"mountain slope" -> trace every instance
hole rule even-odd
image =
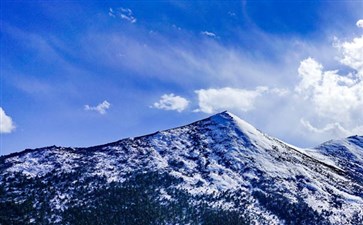
[[[345,140],[328,142],[314,149],[300,149],[268,136],[231,113],[224,112],[203,120],[184,126],[140,137],[125,139],[109,144],[87,148],[62,148],[57,146],[25,151],[0,158],[0,224],[50,223],[71,224],[232,224],[359,224],[363,222],[363,180],[362,163],[363,141],[361,136],[351,137]]]

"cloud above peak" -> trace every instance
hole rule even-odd
[[[11,117],[7,115],[6,114],[2,107],[0,107],[0,133],[10,133],[15,130],[15,125],[14,125]]]
[[[180,96],[177,96],[172,93],[170,94],[166,94],[162,95],[159,101],[154,103],[152,107],[154,108],[166,110],[173,110],[178,112],[182,112],[183,111],[188,107],[189,103],[190,102],[186,99]]]
[[[258,87],[254,90],[239,89],[235,88],[225,87],[224,88],[216,89],[213,88],[196,90],[195,92],[197,95],[199,108],[195,111],[198,111],[211,114],[211,113],[215,113],[222,110],[231,110],[241,112],[245,112],[249,111],[253,109],[256,98],[269,89],[266,87]]]
[[[86,105],[84,106],[84,110],[89,111],[95,111],[102,115],[106,114],[107,110],[110,108],[111,104],[107,101],[106,100],[96,106],[92,106]]]

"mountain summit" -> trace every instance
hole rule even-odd
[[[86,148],[67,148],[54,146],[15,153],[0,158],[0,224],[340,224],[363,224],[363,136],[354,136],[343,140],[327,142],[315,148],[303,149],[288,144],[265,134],[229,112],[223,112],[188,125],[135,138],[129,138],[108,144]]]

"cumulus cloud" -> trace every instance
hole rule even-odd
[[[300,67],[298,69],[298,73],[301,79],[300,83],[299,83],[295,89],[296,91],[300,93],[308,91],[317,86],[318,86],[321,81],[322,77],[322,65],[318,63],[318,62],[311,58],[307,58],[300,63]]]
[[[312,134],[315,139],[316,137],[318,141],[325,140],[333,138],[340,138],[355,135],[359,135],[363,134],[363,126],[358,126],[360,125],[350,128],[344,127],[341,123],[337,122],[328,123],[322,126],[323,127],[318,127],[311,124],[311,122],[303,118],[300,121],[301,125],[308,131]]]
[[[296,93],[306,101],[305,104],[306,111],[313,111],[316,118],[311,117],[314,121],[325,121],[323,125],[321,122],[319,126],[324,128],[317,128],[311,124],[308,120],[300,120],[301,124],[309,131],[320,134],[325,133],[332,137],[339,137],[363,133],[362,125],[363,121],[362,113],[363,111],[363,37],[354,38],[351,42],[336,43],[334,47],[338,48],[340,55],[339,62],[351,69],[351,73],[343,74],[338,70],[324,70],[324,66],[311,57],[301,61],[298,72],[301,79],[299,83],[295,88]]]
[[[216,37],[216,34],[212,32],[206,31],[204,31],[200,33],[206,36],[212,37]]]
[[[266,87],[258,87],[254,90],[237,89],[235,88],[226,87],[219,89],[204,89],[196,90],[195,92],[197,95],[199,108],[195,111],[200,111],[206,113],[215,113],[222,110],[232,110],[240,112],[245,112],[249,111],[253,109],[256,98],[269,89]]]
[[[352,75],[345,76],[338,74],[338,71],[324,71],[322,65],[310,58],[309,58],[301,62],[299,69],[299,74],[301,77],[301,81],[296,88],[296,90],[305,100],[311,100],[312,105],[319,116],[328,118],[337,121],[350,122],[357,118],[354,117],[363,111],[363,81]]]
[[[361,19],[357,21],[356,24],[357,27],[363,28],[363,19]]]
[[[11,117],[7,115],[6,114],[2,107],[0,107],[0,133],[10,133],[15,129],[15,125],[14,125]]]
[[[318,128],[312,125],[309,121],[302,118],[300,121],[303,126],[310,131],[314,133],[322,134],[323,133],[329,133],[334,136],[348,136],[353,134],[353,133],[344,128],[339,122],[331,123],[326,124],[323,128]]]
[[[107,101],[106,100],[96,106],[93,106],[85,105],[84,108],[86,111],[95,111],[101,114],[101,115],[105,114],[108,109],[110,108],[111,104]]]
[[[110,16],[115,18],[118,17],[131,23],[136,23],[137,19],[135,18],[131,9],[127,8],[122,8],[114,9],[110,8],[108,13],[109,15]]]
[[[154,103],[153,106],[154,108],[166,110],[174,110],[180,112],[184,111],[188,106],[189,105],[189,101],[186,99],[180,96],[176,96],[172,93],[170,94],[166,94],[162,95],[159,101]]]
[[[341,43],[338,41],[335,45],[340,51],[342,56],[340,58],[340,62],[345,65],[355,70],[356,71],[358,76],[360,76],[360,79],[363,79],[363,36],[355,38],[350,42],[345,42]]]

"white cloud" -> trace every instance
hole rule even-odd
[[[363,36],[355,38],[351,41],[341,43],[337,42],[334,46],[338,49],[341,56],[338,58],[340,63],[350,68],[351,73],[343,74],[338,70],[324,70],[323,66],[314,59],[308,58],[302,61],[298,70],[301,79],[299,83],[295,88],[298,97],[301,97],[306,101],[301,103],[306,113],[310,113],[309,120],[314,120],[321,128],[317,128],[311,124],[308,120],[300,120],[301,124],[308,130],[317,134],[324,134],[329,137],[334,138],[363,133],[363,77]]]
[[[301,81],[300,82],[295,89],[296,91],[300,93],[304,91],[306,91],[317,86],[318,86],[321,81],[322,77],[322,65],[321,65],[313,59],[311,58],[307,58],[300,63],[300,67],[298,69],[299,76],[301,77]]]
[[[132,72],[136,76],[160,79],[174,85],[182,85],[201,88],[208,91],[210,87],[243,87],[247,90],[253,91],[257,85],[267,85],[273,87],[290,87],[290,92],[285,90],[280,93],[276,90],[270,89],[259,96],[251,99],[244,110],[237,106],[235,111],[231,104],[227,104],[233,111],[272,135],[291,140],[295,143],[303,145],[320,142],[332,137],[327,135],[319,139],[315,139],[316,134],[303,129],[306,138],[301,138],[300,130],[301,126],[300,117],[306,118],[318,127],[326,127],[326,124],[333,124],[337,122],[347,130],[354,131],[354,123],[362,124],[363,119],[359,107],[344,100],[337,101],[342,96],[338,95],[336,106],[331,104],[335,97],[329,97],[328,90],[321,87],[328,87],[329,79],[339,77],[330,87],[334,93],[335,86],[344,86],[338,90],[350,89],[352,85],[359,90],[356,82],[358,73],[352,67],[351,76],[345,72],[331,71],[335,76],[330,76],[322,66],[321,61],[328,68],[338,69],[337,62],[334,57],[338,49],[332,48],[331,43],[312,40],[308,42],[300,39],[289,39],[263,34],[253,43],[260,43],[252,46],[257,48],[252,51],[238,46],[229,46],[211,39],[201,38],[201,32],[196,41],[181,42],[176,39],[161,35],[153,35],[148,38],[139,38],[149,34],[136,27],[132,34],[125,32],[90,33],[85,42],[80,43],[85,58],[91,56],[98,59],[96,63],[117,69],[124,69]],[[213,111],[217,112],[218,106],[207,100],[203,102],[198,100],[199,110],[207,112]],[[299,61],[309,55],[315,58],[304,62],[308,65],[299,67],[301,80],[306,80],[296,84],[297,76],[296,70],[299,66]],[[352,50],[347,52],[346,64],[359,63],[354,54],[360,52]],[[339,43],[337,46],[341,53],[348,49],[348,44]],[[263,54],[267,52],[274,52],[264,59]],[[273,93],[284,98],[267,95]],[[351,46],[359,46],[359,40]],[[288,124],[291,126],[284,126],[280,124]],[[290,127],[297,128],[292,131]],[[345,59],[343,54],[340,59]],[[180,35],[186,34],[180,31]],[[330,99],[324,99],[326,95]],[[314,69],[316,74],[312,75]],[[307,76],[312,76],[310,80]],[[339,115],[344,115],[341,119]],[[346,41],[350,43],[354,41]],[[300,93],[296,90],[300,89]]]
[[[277,94],[276,95],[281,97],[284,96],[288,95],[290,92],[288,89],[282,88],[272,88],[274,89],[270,89],[269,92],[273,94]]]
[[[347,128],[349,127],[344,127],[341,123],[337,122],[333,122],[323,125],[319,128],[311,124],[311,122],[302,118],[300,121],[302,127],[306,129],[309,133],[308,135],[309,135],[311,139],[316,139],[317,142],[325,141],[330,139],[334,139],[341,138],[354,135],[362,135],[363,133],[363,125]]]
[[[208,40],[198,37],[197,41],[184,41],[180,42],[161,35],[153,35],[146,39],[140,40],[140,36],[150,35],[145,33],[135,32],[134,36],[122,33],[92,34],[88,37],[88,45],[82,48],[87,49],[85,57],[93,55],[99,59],[97,63],[100,63],[118,69],[127,69],[134,72],[136,76],[150,76],[177,83],[186,82],[203,88],[202,84],[208,87],[217,85],[230,86],[244,85],[242,87],[253,88],[260,85],[282,86],[280,84],[286,80],[293,79],[292,76],[286,76],[286,71],[285,64],[290,66],[295,65],[291,61],[281,64],[276,62],[276,60],[272,64],[270,59],[264,59],[257,54],[248,53],[248,51],[235,46],[224,46],[212,39]],[[273,39],[263,42],[263,45],[272,45],[277,49],[284,51],[288,49],[296,49],[291,41]],[[284,54],[280,53],[275,55],[277,58]],[[289,57],[289,61],[297,57]],[[180,35],[186,35],[182,31]],[[102,43],[108,43],[108,45],[100,44]],[[89,45],[94,46],[89,49]],[[274,73],[274,77],[269,75]],[[170,74],[176,74],[171,77]]]
[[[11,117],[7,115],[6,114],[2,107],[0,107],[0,133],[10,133],[15,129],[15,125],[14,125]]]
[[[197,94],[199,107],[196,111],[200,111],[206,113],[215,113],[222,110],[232,110],[240,112],[246,112],[252,110],[254,107],[255,99],[263,93],[269,89],[266,87],[258,87],[254,90],[237,89],[235,88],[226,87],[219,89],[204,89],[196,90],[195,93]]]
[[[314,133],[322,134],[323,133],[329,133],[334,136],[336,137],[343,136],[348,136],[353,134],[353,133],[344,128],[341,124],[337,122],[333,123],[329,123],[327,124],[322,128],[318,128],[314,126],[308,121],[302,118],[300,121],[303,126],[310,131]]]
[[[108,15],[115,18],[116,17],[115,14],[114,10],[111,8],[109,8],[109,10]]]
[[[202,32],[201,33],[201,34],[211,37],[216,37],[216,34],[212,32],[204,31]]]
[[[168,110],[174,110],[180,112],[181,112],[187,108],[189,104],[189,101],[186,99],[180,96],[176,96],[172,93],[170,94],[166,94],[162,95],[160,100],[159,101],[154,103],[153,106],[154,108]]]
[[[85,105],[84,108],[86,111],[96,111],[101,114],[102,114],[102,115],[106,113],[106,111],[110,108],[111,104],[107,101],[106,100],[96,106],[93,106]]]
[[[324,71],[323,68],[319,63],[310,58],[302,61],[298,71],[302,81],[297,85],[296,90],[305,100],[310,100],[315,111],[319,116],[342,122],[351,122],[357,119],[356,116],[363,111],[363,81],[353,76],[354,75],[345,76],[338,74],[338,71]]]
[[[339,42],[335,45],[340,51],[342,55],[340,58],[340,62],[345,65],[355,70],[362,80],[363,78],[363,36],[355,38],[350,42],[346,42],[340,43]]]
[[[131,9],[125,8],[114,9],[110,8],[108,13],[109,15],[110,16],[114,18],[119,17],[122,19],[126,20],[131,23],[136,23],[137,19],[135,18]]]
[[[363,19],[361,19],[357,21],[356,24],[357,27],[363,28]]]

